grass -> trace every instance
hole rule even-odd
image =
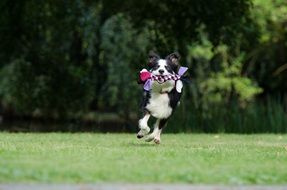
[[[169,121],[166,131],[174,133],[181,132],[195,132],[218,133],[239,133],[243,134],[268,133],[287,133],[287,119],[286,115],[287,111],[287,102],[285,103],[279,98],[272,99],[270,97],[265,100],[258,100],[246,105],[244,108],[237,102],[233,102],[228,105],[221,104],[217,105],[208,104],[207,108],[202,108],[195,105],[199,101],[188,101],[183,98],[180,105],[173,116]]]
[[[137,140],[134,134],[127,134],[61,133],[0,133],[0,183],[24,182],[29,183],[85,183],[108,182],[153,183],[179,183],[234,184],[287,184],[287,135],[234,135],[220,134],[216,135],[196,134],[163,134],[162,139],[162,145],[157,145]]]

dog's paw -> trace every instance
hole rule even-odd
[[[160,144],[160,139],[158,138],[154,138],[154,142],[157,144]]]
[[[154,138],[155,138],[153,134],[152,134],[148,136],[147,137],[145,140],[146,142],[150,142],[154,140]]]
[[[145,136],[141,134],[137,134],[137,138],[140,139],[144,137]]]
[[[139,138],[139,139],[145,136],[149,133],[150,129],[151,128],[143,128],[145,129],[141,129],[137,134],[137,138]]]

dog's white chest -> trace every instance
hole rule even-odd
[[[172,109],[169,105],[169,101],[170,101],[167,93],[162,94],[158,93],[153,93],[152,91],[149,101],[148,105],[146,107],[150,112],[152,116],[156,117],[157,118],[167,118],[171,115],[172,111]]]

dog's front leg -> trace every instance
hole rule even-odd
[[[137,138],[141,138],[148,134],[150,130],[149,126],[148,125],[148,121],[150,117],[150,114],[147,112],[146,111],[143,118],[139,120],[139,126],[140,130],[137,134]]]

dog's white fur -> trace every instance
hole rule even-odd
[[[154,126],[154,130],[151,134],[147,136],[146,141],[148,142],[154,140],[155,143],[159,144],[160,142],[160,136],[162,129],[159,129],[159,123],[160,119],[164,119],[169,117],[172,113],[172,109],[169,105],[169,101],[168,92],[170,92],[175,86],[176,84],[176,90],[181,93],[182,86],[183,86],[181,81],[177,81],[175,85],[175,80],[169,80],[161,84],[156,81],[152,81],[151,92],[151,96],[147,108],[150,112],[150,114],[148,113],[141,119],[139,121],[139,128],[141,129],[138,134],[145,136],[149,133],[150,129],[148,125],[148,121],[151,115],[154,117],[158,118]],[[167,63],[165,59],[160,59],[158,62],[159,68],[153,71],[152,72],[153,75],[161,75],[159,74],[165,75],[169,73],[168,72],[165,67]],[[161,73],[159,71],[159,70],[163,70],[165,72]]]
[[[168,74],[168,73],[165,67],[167,63],[166,64],[166,60],[162,59],[159,59],[158,62],[159,68],[156,70],[152,71],[152,74],[155,75],[159,75],[163,74],[164,75]],[[159,70],[163,70],[164,72],[165,73],[160,73]]]
[[[154,129],[152,133],[146,137],[145,141],[148,142],[152,141],[153,139],[155,143],[159,144],[160,142],[160,137],[162,129],[159,129],[159,120],[158,118],[155,124]]]
[[[160,94],[162,93],[154,92],[156,93],[151,92],[151,95],[150,102],[147,107],[147,108],[150,112],[153,117],[160,118],[167,118],[171,115],[172,111],[171,107],[169,105],[169,101],[168,94],[166,93]]]
[[[150,114],[147,113],[143,118],[139,120],[139,124],[140,132],[139,130],[138,134],[143,136],[147,135],[150,131],[150,127],[148,125],[148,121],[150,117]]]
[[[161,84],[156,81],[152,81],[151,94],[150,102],[149,103],[147,107],[153,117],[160,118],[167,118],[171,115],[172,111],[171,107],[169,105],[169,98],[167,93],[171,91],[175,86],[175,81],[173,80],[169,80]],[[158,60],[158,64],[160,67],[156,70],[151,73],[154,75],[160,75],[159,70],[163,70],[164,71],[163,75],[164,75],[168,73],[165,67],[166,63],[166,60],[162,59]]]

